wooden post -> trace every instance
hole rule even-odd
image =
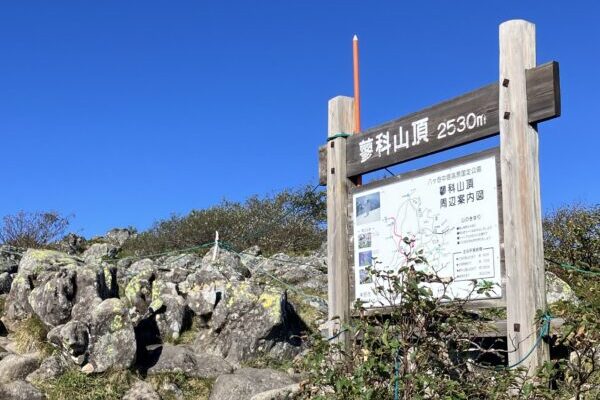
[[[535,24],[522,20],[511,20],[501,24],[499,32],[500,54],[499,112],[503,209],[504,215],[504,249],[507,281],[506,286],[507,308],[507,335],[509,351],[509,365],[521,360],[534,345],[541,327],[536,322],[536,310],[546,311],[545,278],[541,216],[537,127],[528,123],[526,71],[536,66]],[[543,340],[530,357],[521,364],[529,369],[530,374],[545,361],[549,359],[549,347]]]
[[[348,322],[350,314],[348,256],[349,252],[348,237],[348,217],[347,202],[349,185],[353,184],[346,178],[346,138],[339,137],[328,141],[327,146],[327,227],[328,279],[329,333],[330,337],[338,333],[342,325]],[[352,97],[337,96],[328,102],[328,136],[331,137],[341,133],[349,134],[353,132],[353,101]],[[348,336],[342,332],[336,339],[348,344]]]

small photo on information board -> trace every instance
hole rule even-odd
[[[397,270],[407,264],[406,253],[422,251],[427,263],[417,266],[453,280],[445,294],[442,284],[428,284],[435,295],[474,300],[502,297],[502,287],[500,243],[499,172],[497,168],[499,154],[497,148],[488,151],[435,165],[427,168],[365,185],[354,189],[352,196],[354,215],[354,262],[355,298],[360,298],[367,307],[385,306],[374,290],[376,285],[367,272],[368,265],[384,270]],[[495,284],[490,296],[473,292],[473,283],[486,280]],[[412,243],[406,243],[403,238],[409,238]]]

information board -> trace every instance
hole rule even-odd
[[[427,263],[417,265],[429,272],[436,272],[440,277],[451,278],[452,282],[444,294],[443,284],[429,284],[435,296],[446,294],[452,298],[467,298],[471,300],[502,297],[502,283],[500,255],[499,181],[497,168],[498,152],[493,150],[438,165],[433,167],[377,182],[375,187],[367,185],[353,191],[354,255],[355,298],[360,299],[369,307],[388,305],[374,293],[375,283],[367,271],[367,266],[396,271],[407,263],[407,254],[422,250]],[[495,285],[490,297],[473,291],[473,282],[490,281]]]

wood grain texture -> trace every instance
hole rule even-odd
[[[318,150],[318,173],[319,185],[326,186],[327,182],[327,149],[326,145],[321,145]]]
[[[503,194],[505,257],[507,276],[507,334],[510,364],[520,361],[534,345],[541,325],[536,321],[536,311],[546,311],[545,282],[541,217],[538,147],[538,134],[535,127],[529,124],[526,70],[536,66],[535,24],[521,20],[511,20],[500,25],[500,81],[509,80],[508,86],[499,85],[501,161],[501,170],[503,185]],[[522,363],[531,372],[549,358],[549,347],[543,340],[533,353]],[[505,113],[510,113],[508,119],[504,118]]]
[[[350,313],[349,299],[348,252],[348,218],[347,205],[348,191],[352,183],[346,176],[346,138],[337,138],[327,142],[327,240],[329,323],[329,335],[333,336],[349,321]],[[353,99],[349,97],[339,96],[329,100],[328,137],[341,133],[352,132],[353,120]],[[348,336],[343,333],[334,340],[348,344]]]
[[[499,83],[493,83],[479,89],[367,130],[359,135],[348,138],[347,148],[348,178],[374,171],[386,167],[496,135],[499,131]],[[527,72],[527,99],[530,123],[543,121],[560,115],[560,97],[558,63],[550,62]],[[393,136],[399,134],[400,128],[409,133],[409,142],[413,141],[413,130],[412,123],[423,118],[428,118],[428,128],[427,141],[423,140],[418,144],[387,153],[380,156],[375,154],[365,162],[361,162],[359,142],[373,138],[373,149],[375,149],[375,141],[378,134],[388,132],[393,147]],[[485,124],[439,139],[437,127],[443,122],[470,114],[485,115]]]

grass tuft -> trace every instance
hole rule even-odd
[[[87,375],[77,370],[70,370],[57,378],[37,383],[38,388],[43,391],[49,400],[121,400],[124,395],[136,379],[130,371],[108,371],[104,373],[91,375]]]
[[[180,372],[173,372],[154,375],[147,378],[147,380],[159,394],[162,400],[177,400],[181,399],[177,395],[166,388],[169,385],[174,385],[180,390],[183,395],[183,400],[208,400],[214,380],[202,378],[191,378]]]
[[[34,315],[22,321],[18,326],[14,333],[14,337],[17,351],[21,353],[26,353],[34,351],[39,351],[42,356],[49,356],[54,352],[54,348],[46,339],[48,329],[38,317]]]

